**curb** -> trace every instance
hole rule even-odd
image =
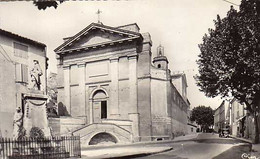
[[[81,151],[87,151],[104,149],[117,148],[122,148],[130,146],[140,146],[148,144],[154,145],[155,144],[161,144],[174,143],[191,141],[195,141],[198,135],[198,134],[186,139],[179,139],[173,140],[155,141],[150,141],[133,143],[121,144],[110,145],[94,146],[86,146],[81,148]],[[132,158],[145,156],[154,154],[161,153],[173,150],[173,147],[166,147],[165,149],[157,151],[152,152],[146,151],[148,152],[144,152],[129,154],[111,154],[111,156],[102,155],[98,156],[99,155],[95,156],[91,157],[91,156],[84,155],[80,156],[83,158],[94,159],[101,158],[105,159],[112,158],[116,159],[121,158]]]
[[[130,158],[130,157],[132,158],[145,156],[154,154],[161,153],[173,150],[173,148],[171,147],[167,148],[166,149],[152,152],[144,152],[133,154],[114,154],[113,156],[113,154],[110,156],[101,155],[99,156],[95,156],[91,157],[86,155],[86,156],[84,155],[80,157],[82,158],[95,159],[99,158],[99,159],[103,158],[102,159],[114,158],[115,159],[120,158],[124,159],[122,158]]]
[[[230,136],[231,138],[239,140],[250,144],[252,144],[254,143],[250,140],[241,138],[231,135]]]
[[[115,155],[113,158],[113,156],[102,158],[103,159],[109,159],[107,158],[113,159],[117,159],[121,158],[119,159],[127,158],[131,157],[132,158],[145,156],[155,154],[161,153],[173,150],[172,146],[171,148],[166,149],[161,151],[153,152],[145,152],[136,154],[122,155],[118,154],[120,155]]]
[[[172,140],[156,141],[139,142],[135,143],[118,144],[110,145],[94,146],[85,146],[81,147],[81,150],[85,150],[100,149],[112,148],[123,147],[138,145],[154,144],[160,144],[175,143],[187,141],[195,141],[197,137],[196,135],[196,137],[188,139]]]

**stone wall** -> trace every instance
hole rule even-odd
[[[189,106],[171,82],[169,82],[167,86],[168,90],[167,96],[168,95],[167,101],[170,106],[169,114],[172,119],[172,132],[176,133],[174,134],[179,134],[184,133],[182,134],[187,134],[188,115],[187,113]]]
[[[73,131],[84,126],[85,124],[85,119],[83,118],[79,118],[65,117],[61,117],[59,118],[50,118],[48,119],[49,123],[49,128],[50,126],[52,135],[67,135],[71,133]]]
[[[168,71],[160,69],[157,69],[153,67],[151,73],[151,98],[152,102],[151,106],[152,112],[152,123],[153,131],[152,135],[154,139],[170,139],[174,136],[184,135],[188,133],[188,125],[187,110],[189,106],[174,86],[168,79]]]

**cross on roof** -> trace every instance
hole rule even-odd
[[[100,18],[100,14],[103,12],[98,9],[99,10],[95,13],[98,15],[98,23],[100,24],[101,23]]]

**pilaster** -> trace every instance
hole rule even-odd
[[[71,106],[70,102],[71,104],[70,99],[71,99],[70,94],[70,66],[68,65],[64,66],[63,65],[64,77],[63,75],[64,79],[64,105],[65,105],[67,110],[70,115],[71,113]]]
[[[89,124],[92,124],[93,122],[93,102],[91,98],[89,101],[89,116],[90,114],[89,119]]]
[[[129,96],[129,102],[131,106],[131,110],[129,110],[129,119],[132,120],[133,124],[132,123],[133,141],[135,142],[140,141],[139,122],[138,104],[138,100],[137,102],[138,96],[137,91],[138,87],[137,82],[137,54],[133,54],[133,55],[128,56],[129,64],[129,85],[130,89]]]
[[[85,112],[86,106],[85,107],[86,103],[86,99],[85,96],[86,98],[85,91],[86,93],[85,88],[85,63],[79,63],[78,65],[79,81],[79,88],[80,104],[80,108],[82,112],[81,114],[84,116],[86,116]]]
[[[129,98],[132,108],[130,111],[130,113],[138,113],[137,95],[137,54],[133,54],[135,55],[128,56],[129,64],[129,80],[130,92],[130,96]]]
[[[118,70],[118,64],[119,58],[117,57],[113,58],[110,58],[110,75],[111,79],[110,92],[110,96],[112,100],[110,100],[110,112],[111,118],[118,118],[119,114],[119,86],[118,81],[119,83],[118,77],[119,79]]]

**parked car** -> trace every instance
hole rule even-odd
[[[230,134],[229,128],[223,128],[220,133],[219,136],[219,137],[223,137],[228,138]]]

